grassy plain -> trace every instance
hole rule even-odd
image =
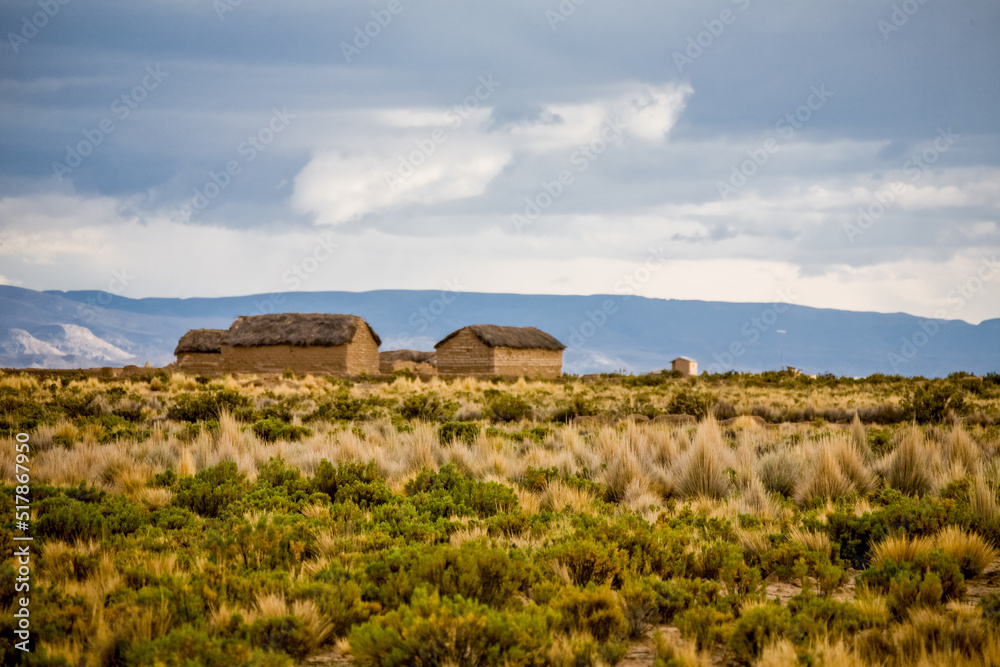
[[[15,436],[24,431],[30,439],[32,655],[13,650],[15,568],[8,559],[0,570],[3,664],[64,665],[701,665],[705,664],[1000,665],[1000,508],[1000,377],[918,380],[877,376],[859,380],[771,373],[682,379],[665,375],[548,381],[373,379],[255,376],[204,378],[161,372],[108,381],[75,373],[0,373],[0,437],[3,443],[0,545],[8,555],[14,549]]]

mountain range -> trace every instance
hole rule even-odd
[[[979,374],[1000,371],[1000,318],[974,325],[960,320],[930,320],[902,313],[891,314],[824,309],[781,303],[739,303],[669,300],[626,295],[560,296],[400,290],[361,292],[302,292],[214,298],[128,298],[100,291],[41,292],[10,286],[0,286],[0,368],[77,368],[171,363],[178,338],[191,328],[227,328],[237,316],[281,312],[338,312],[362,315],[382,338],[382,350],[405,348],[428,350],[448,333],[469,324],[484,323],[539,327],[567,344],[563,369],[569,373],[623,371],[639,373],[667,368],[677,355],[695,358],[701,371],[758,371],[793,366],[807,373],[865,376],[876,373],[938,377],[958,370]]]

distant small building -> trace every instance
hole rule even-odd
[[[345,314],[310,314],[287,313],[239,317],[225,334],[221,342],[222,366],[225,372],[281,372],[288,370],[298,373],[308,373],[353,376],[365,373],[373,375],[379,373],[379,352],[380,338],[361,317]]]
[[[555,378],[562,374],[562,357],[565,346],[552,336],[536,328],[478,324],[465,327],[450,334],[435,345],[437,371],[443,375],[488,376],[492,375]]]
[[[405,349],[386,351],[379,353],[379,365],[381,374],[391,374],[395,372],[407,370],[418,375],[432,375],[437,373],[435,362],[435,351],[421,351]]]
[[[217,374],[223,372],[222,365],[221,343],[226,331],[215,329],[196,329],[189,331],[182,336],[174,352],[177,360],[174,366],[177,370],[197,374]]]
[[[679,371],[687,377],[698,376],[697,361],[688,357],[682,356],[673,360],[671,367],[673,371]]]

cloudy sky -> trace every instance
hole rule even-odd
[[[1000,5],[994,0],[940,0],[807,2],[802,0],[486,0],[478,2],[411,0],[265,2],[261,0],[5,0],[1,7],[0,106],[0,282],[35,289],[105,289],[126,296],[218,296],[269,292],[406,288],[558,294],[614,293],[626,277],[640,295],[663,298],[769,302],[781,299],[811,306],[933,315],[979,322],[1000,312],[1000,131]]]

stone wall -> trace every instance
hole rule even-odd
[[[222,354],[218,353],[181,353],[177,355],[177,360],[173,365],[173,370],[195,374],[204,375],[222,374]]]
[[[487,346],[473,333],[466,328],[437,348],[436,357],[436,365],[439,373],[443,375],[493,375],[493,350]]]
[[[494,348],[494,374],[506,376],[524,376],[528,378],[538,377],[547,378],[555,378],[562,374],[562,350],[552,350],[500,348]]]
[[[359,322],[353,340],[346,346],[346,359],[347,373],[353,377],[362,373],[374,375],[379,373],[379,353],[378,346],[371,334],[368,327]]]
[[[437,367],[428,363],[409,361],[398,361],[381,361],[379,369],[381,374],[389,375],[395,372],[400,371],[408,370],[414,374],[423,376],[428,375],[437,375]]]

